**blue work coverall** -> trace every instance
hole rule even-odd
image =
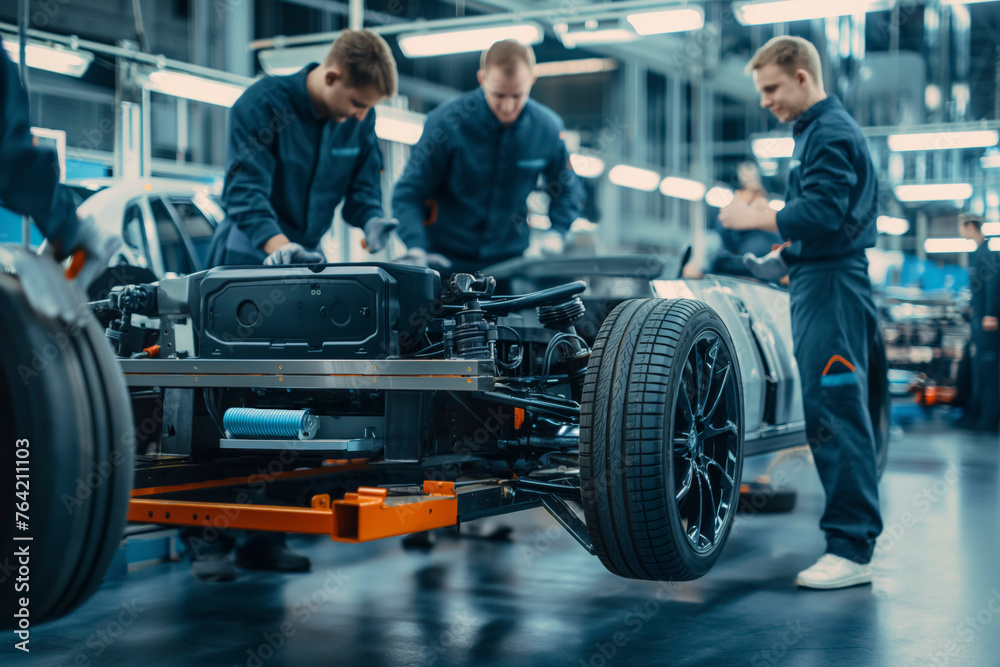
[[[806,110],[793,125],[795,148],[791,159],[785,207],[776,216],[780,235],[793,243],[781,253],[789,267],[791,314],[794,351],[801,379],[807,436],[826,495],[826,506],[819,525],[827,538],[827,552],[861,563],[869,562],[882,527],[878,496],[874,431],[868,405],[868,373],[870,352],[877,336],[877,315],[873,300],[865,249],[876,245],[877,175],[862,131],[836,97],[829,97]]]
[[[210,265],[259,264],[267,257],[261,246],[279,233],[310,250],[316,250],[323,234],[330,228],[336,207],[343,200],[342,218],[352,226],[361,227],[372,218],[383,216],[381,181],[383,159],[374,130],[376,110],[370,110],[362,122],[352,117],[340,122],[318,116],[306,90],[306,75],[318,65],[314,63],[292,75],[263,78],[255,83],[236,101],[231,111],[225,183],[222,197],[226,218],[214,233],[210,254]]]
[[[553,229],[565,234],[575,219],[582,215],[585,198],[583,187],[569,163],[569,154],[561,135],[565,126],[554,112],[530,98],[515,122],[508,126],[501,124],[489,107],[481,87],[441,105],[428,115],[422,134],[392,195],[393,214],[401,223],[397,233],[409,248],[417,247],[443,255],[453,262],[453,272],[469,272],[521,255],[529,245],[527,198],[542,177],[544,190],[551,196],[548,216]]]
[[[60,175],[58,156],[54,150],[35,146],[30,131],[29,108],[28,98],[21,84],[17,68],[8,58],[4,49],[0,47],[0,204],[16,213],[31,216],[41,232],[52,244],[58,258],[62,258],[74,246],[79,225],[71,193],[59,183]]]

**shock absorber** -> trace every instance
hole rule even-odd
[[[291,410],[244,408],[229,408],[223,415],[223,425],[229,437],[244,438],[277,438],[309,440],[314,438],[318,429],[318,418],[311,414],[309,410]]]
[[[589,348],[582,344],[574,326],[585,314],[585,307],[580,297],[576,296],[570,300],[560,304],[541,306],[537,309],[539,322],[547,328],[563,332],[572,336],[565,339],[571,350],[566,356],[564,360],[567,370],[571,393],[574,400],[578,402],[582,400],[583,386],[591,352]]]

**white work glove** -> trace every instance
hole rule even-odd
[[[67,278],[74,281],[85,291],[97,278],[107,270],[112,258],[123,245],[120,236],[107,234],[99,228],[93,216],[78,218],[78,227],[72,243],[74,247],[69,251],[69,257],[65,263],[65,273]],[[46,242],[39,249],[40,254],[52,254],[54,250],[53,246]]]
[[[564,237],[560,232],[553,230],[547,230],[538,234],[524,254],[525,257],[552,257],[562,254],[565,248],[565,241]]]
[[[752,275],[761,280],[777,282],[782,278],[788,274],[788,268],[781,256],[781,250],[784,248],[779,248],[759,258],[751,253],[746,253],[743,257],[743,263],[750,271]]]
[[[371,219],[365,224],[363,229],[365,236],[362,247],[366,249],[371,253],[377,252],[383,249],[388,241],[392,233],[400,224],[398,220],[394,218],[384,217],[377,217]]]
[[[319,252],[306,250],[303,246],[294,242],[289,242],[280,247],[280,248],[266,257],[263,263],[266,266],[301,264],[312,264],[325,263],[326,259],[324,255]]]
[[[452,266],[452,262],[442,255],[434,253],[427,253],[427,251],[421,248],[416,247],[408,249],[407,253],[392,262],[408,265],[433,268],[437,270],[447,270]]]

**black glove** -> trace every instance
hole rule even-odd
[[[267,256],[264,261],[264,266],[300,264],[310,264],[325,263],[326,259],[324,255],[319,252],[306,250],[304,247],[297,243],[289,242]]]
[[[746,253],[743,257],[743,262],[753,275],[759,279],[776,282],[788,274],[788,268],[781,256],[781,248],[771,252],[764,256],[759,258],[750,253]]]

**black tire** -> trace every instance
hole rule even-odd
[[[581,409],[580,442],[581,495],[588,532],[601,562],[613,573],[626,577],[651,580],[690,580],[705,575],[718,559],[729,533],[736,512],[743,461],[743,402],[740,372],[731,337],[719,316],[702,301],[638,299],[620,303],[603,323],[594,346],[585,381]],[[702,400],[688,398],[689,392],[700,391],[706,374],[710,378]],[[712,507],[711,527],[703,526],[704,506]],[[721,457],[725,464],[712,467],[706,460]],[[709,412],[709,419],[700,421],[693,416]],[[720,490],[705,502],[713,485]],[[709,470],[702,485],[701,468]],[[695,374],[695,360],[702,359]]]
[[[0,582],[0,628],[15,627],[20,598],[28,597],[31,626],[55,619],[78,607],[97,589],[121,541],[134,473],[134,437],[130,397],[109,344],[83,303],[83,295],[64,280],[54,263],[19,250],[0,249],[0,265],[15,268],[11,273],[0,270],[0,430],[0,476],[0,540],[11,550],[29,544],[28,590],[16,590],[15,573]],[[18,449],[28,451],[28,494],[21,497],[14,495],[25,490],[14,485]],[[27,530],[18,527],[13,508],[27,498]],[[31,536],[31,541],[15,541],[15,537]]]
[[[890,440],[891,416],[891,397],[888,376],[888,365],[884,339],[879,329],[869,357],[868,391],[869,410],[875,439],[877,475],[880,481],[888,464],[888,456]]]

